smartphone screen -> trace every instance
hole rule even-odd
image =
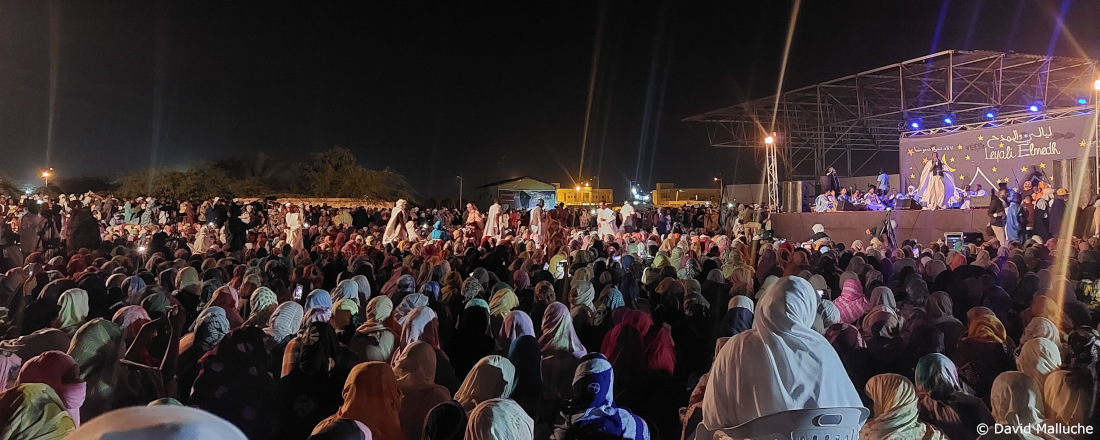
[[[820,289],[816,290],[816,291],[819,296],[819,298],[823,298],[823,290]]]
[[[303,293],[303,289],[301,285],[297,285],[294,292],[294,300],[299,302],[302,298]]]

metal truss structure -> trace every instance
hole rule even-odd
[[[899,137],[971,128],[990,123],[1003,124],[1030,118],[1047,118],[1075,111],[1091,111],[1094,105],[1093,81],[1098,78],[1098,62],[1092,59],[983,51],[949,50],[782,93],[689,117],[683,121],[705,123],[710,144],[716,147],[750,148],[761,152],[766,133],[777,132],[782,179],[815,179],[832,166],[842,175],[854,176],[897,172]],[[774,113],[775,126],[770,128]]]

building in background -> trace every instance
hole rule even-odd
[[[544,206],[548,209],[557,204],[557,188],[554,184],[548,183],[526,176],[494,182],[476,187],[473,202],[482,211],[487,210],[494,200],[498,201],[504,210],[513,209],[527,210],[535,206],[539,199],[544,200]]]
[[[678,188],[672,183],[658,183],[655,190],[651,192],[653,205],[658,206],[669,206],[698,205],[712,204],[716,205],[721,202],[721,189],[717,186],[709,188]]]
[[[563,203],[567,206],[584,206],[597,205],[602,202],[613,204],[613,190],[610,188],[594,188],[588,183],[571,187],[562,187],[560,183],[553,183],[556,188],[557,202]]]

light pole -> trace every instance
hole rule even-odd
[[[764,140],[766,149],[765,166],[765,178],[766,188],[768,192],[768,212],[778,212],[779,196],[777,170],[777,150],[774,132],[772,135],[766,136]]]
[[[459,180],[459,194],[458,199],[456,203],[456,209],[458,209],[461,205],[463,190],[463,178],[462,174],[455,177]]]
[[[44,180],[45,186],[46,187],[48,188],[49,179],[53,170],[53,168],[52,167],[45,170],[43,170],[41,175]]]
[[[718,206],[719,212],[719,226],[722,226],[723,221],[724,221],[723,217],[724,199],[724,178],[722,174],[718,172],[718,176],[714,177],[714,181],[718,182],[720,187]]]

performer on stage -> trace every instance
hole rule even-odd
[[[926,163],[921,175],[920,186],[913,195],[924,204],[924,209],[945,209],[949,198],[955,194],[955,186],[953,182],[952,170],[944,161],[937,152],[933,152],[932,158]]]

